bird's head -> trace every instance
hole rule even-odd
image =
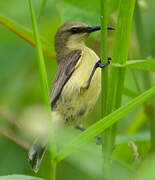
[[[99,26],[91,26],[87,24],[80,22],[66,22],[59,28],[55,36],[55,48],[57,55],[61,53],[61,52],[65,53],[63,52],[67,49],[77,49],[83,46],[84,44],[84,42],[87,36],[92,32],[100,30],[102,28]],[[113,29],[110,27],[108,27],[108,29]]]

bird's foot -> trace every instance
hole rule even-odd
[[[98,142],[95,144],[100,145],[102,144],[102,137],[100,136],[95,136],[95,137],[97,141]],[[86,130],[86,129],[80,126],[76,126],[75,128],[83,132]]]
[[[86,88],[87,90],[89,88],[92,78],[95,72],[98,67],[103,68],[110,64],[110,61],[113,59],[110,57],[107,58],[107,63],[102,64],[101,61],[101,59],[95,63],[97,64],[94,65],[94,67],[89,77]]]
[[[101,62],[101,58],[96,64],[96,68],[97,67],[103,68],[110,64],[110,61],[113,59],[110,57],[107,58],[107,63],[102,64]]]

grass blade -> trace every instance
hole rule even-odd
[[[102,0],[100,1],[101,7],[101,60],[103,64],[107,62],[107,31],[108,15],[108,1],[106,0]],[[107,67],[103,69],[102,68],[101,87],[101,118],[105,117],[106,115],[106,106],[108,91],[108,69]],[[104,145],[103,143],[103,139],[102,140],[102,149]],[[105,137],[101,137],[103,138]]]
[[[48,119],[49,134],[52,131],[50,127],[52,126],[51,115],[51,109],[49,95],[49,91],[47,77],[46,69],[44,61],[43,53],[42,51],[40,39],[35,16],[32,5],[32,0],[29,0],[29,6],[31,15],[33,30],[34,34],[34,38],[36,42],[36,48],[38,64],[39,68],[41,84],[43,94],[43,98],[46,109],[47,121]],[[54,145],[52,142],[51,150],[52,158],[53,158],[51,162],[52,164],[52,171],[51,175],[53,176],[50,178],[54,180],[56,175],[56,164],[53,160],[55,156],[56,152],[56,150]],[[53,133],[52,134],[53,136]]]
[[[106,0],[101,0],[101,60],[103,64],[107,62],[107,31],[108,11],[107,7],[108,1]],[[102,97],[101,98],[101,117],[104,117],[106,112],[106,106],[107,96],[108,88],[107,90],[108,85],[107,87],[108,81],[108,71],[107,67],[103,69],[102,70],[102,79],[101,86],[102,84],[101,93]]]
[[[135,0],[126,1],[122,0],[121,0],[119,9],[117,26],[116,27],[116,31],[114,47],[113,55],[112,59],[112,63],[114,63],[122,65],[126,64],[126,62],[128,55],[128,50],[130,35],[132,25],[132,21],[135,3]],[[108,92],[106,110],[106,114],[109,114],[121,106],[121,101],[123,92],[123,88],[125,73],[125,68],[121,68],[112,66],[110,74],[110,79],[108,85]],[[107,169],[107,173],[106,173],[108,176],[108,172],[110,161],[111,155],[115,141],[116,136],[117,132],[117,124],[114,124],[111,128],[105,131],[104,144],[104,153],[103,151],[104,157],[104,161],[105,169]]]
[[[93,125],[74,139],[68,146],[66,146],[58,156],[56,161],[60,161],[69,155],[76,150],[80,148],[79,147],[83,145],[96,136],[110,127],[119,120],[125,116],[130,112],[146,101],[150,98],[155,95],[155,86],[153,87],[142,94],[135,98],[130,102],[126,105],[121,107],[112,113],[108,115],[104,118],[99,121]]]

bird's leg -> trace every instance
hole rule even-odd
[[[101,145],[102,144],[102,140],[101,136],[95,136],[95,138],[96,138],[98,142],[97,141],[97,145]],[[86,130],[86,129],[80,126],[76,126],[75,128],[83,132]]]
[[[108,59],[107,63],[103,64],[102,65],[101,60],[97,61],[97,63],[95,64],[93,69],[88,80],[86,88],[87,90],[89,88],[92,78],[95,72],[98,67],[103,68],[110,64],[110,60],[113,58],[109,57],[108,57],[107,61]]]
[[[102,137],[100,136],[95,136],[95,137],[97,141],[96,145],[97,144],[98,145],[102,145]],[[83,132],[86,130],[86,129],[80,126],[76,126],[75,128]],[[116,145],[114,145],[113,150],[117,149],[116,148]]]

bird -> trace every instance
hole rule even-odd
[[[93,50],[86,46],[85,41],[88,36],[93,32],[100,30],[101,26],[88,25],[88,24],[80,22],[66,22],[57,30],[54,43],[56,54],[56,59],[58,66],[58,70],[56,74],[55,78],[52,84],[50,92],[50,99],[52,114],[52,120],[53,118],[55,128],[66,125],[72,126],[83,131],[85,130],[82,126],[83,119],[93,108],[99,96],[101,89],[101,68],[103,68],[110,64],[110,58],[107,59],[107,63],[103,64],[102,65],[101,60],[97,54]],[[41,144],[41,140],[37,139],[34,143],[32,147],[29,152],[29,161],[32,168],[36,173],[39,169],[44,154],[47,147],[47,142]],[[108,25],[107,29],[111,30],[115,29]]]

